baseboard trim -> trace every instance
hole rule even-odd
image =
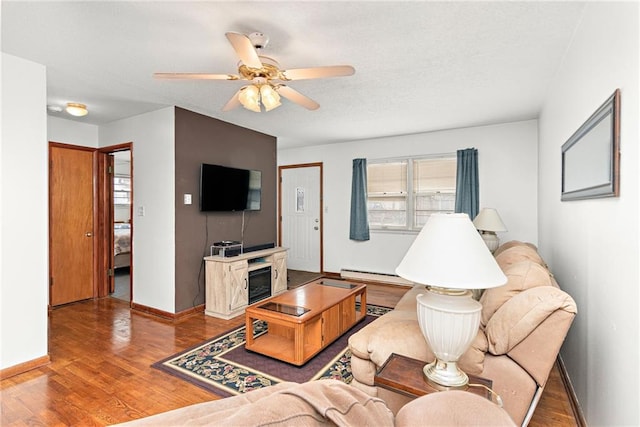
[[[144,314],[148,314],[163,318],[169,320],[174,320],[175,314],[161,310],[151,307],[131,302],[131,309]]]
[[[346,269],[341,269],[340,276],[345,279],[357,280],[365,282],[370,282],[381,283],[406,287],[410,287],[415,284],[396,275],[370,272]]]
[[[40,367],[45,366],[51,363],[50,356],[46,355],[41,357],[25,362],[0,370],[0,380],[4,380],[11,377],[15,376]]]
[[[204,304],[193,307],[190,308],[177,313],[172,313],[161,310],[132,302],[131,305],[131,309],[142,313],[152,315],[176,322],[181,320],[192,315],[204,312]]]
[[[175,321],[179,321],[191,316],[198,314],[204,313],[205,309],[205,305],[201,304],[179,312],[175,314],[175,318],[174,316]]]
[[[578,427],[587,427],[587,423],[576,395],[570,379],[567,372],[565,364],[560,355],[559,354],[556,361],[562,382],[569,398],[569,402],[571,406]]]

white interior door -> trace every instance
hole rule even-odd
[[[288,269],[316,272],[321,272],[321,242],[322,230],[320,182],[321,178],[321,166],[302,166],[293,168],[281,168],[281,226],[282,246],[289,248],[287,256],[287,265]]]

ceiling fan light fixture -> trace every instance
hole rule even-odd
[[[270,84],[265,84],[260,87],[260,92],[262,104],[264,105],[266,111],[270,111],[280,106],[281,104],[280,100],[280,96],[274,88]]]
[[[87,115],[88,111],[86,105],[78,103],[67,103],[66,109],[67,113],[77,117],[81,117]]]
[[[245,108],[255,112],[261,112],[260,105],[260,92],[257,86],[253,85],[250,85],[243,87],[238,96],[238,100]]]
[[[226,32],[225,35],[239,60],[237,74],[187,73],[154,73],[153,77],[159,79],[210,80],[241,80],[249,83],[236,91],[223,107],[222,111],[227,112],[241,105],[245,108],[255,112],[270,111],[280,106],[282,97],[309,110],[316,110],[320,107],[318,103],[283,83],[295,80],[303,80],[333,77],[352,76],[356,71],[351,65],[339,65],[292,69],[282,69],[275,59],[262,55],[262,50],[267,44],[269,40],[265,33],[257,32],[248,35],[235,32]]]

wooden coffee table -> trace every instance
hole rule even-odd
[[[246,349],[259,353],[299,366],[305,363],[357,323],[366,317],[366,285],[339,280],[323,278],[254,304],[246,308]],[[268,332],[254,338],[254,320],[262,320],[268,323]]]

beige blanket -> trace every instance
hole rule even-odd
[[[336,380],[320,380],[301,384],[285,383],[250,392],[245,395],[198,404],[126,423],[120,426],[191,426],[195,425],[238,426],[376,426],[394,426],[394,416],[381,399],[372,397],[346,384]]]

